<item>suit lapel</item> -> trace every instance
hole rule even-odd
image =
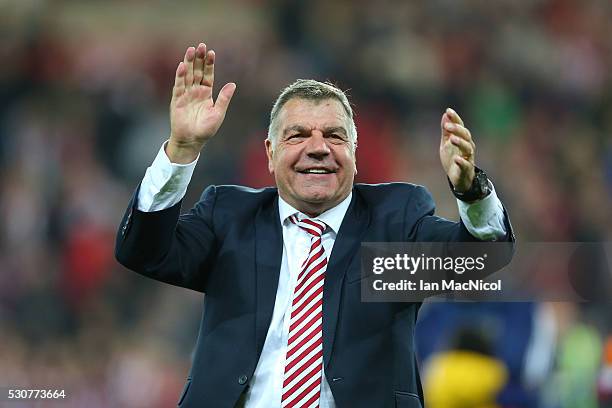
[[[262,350],[268,329],[271,322],[277,291],[282,258],[283,244],[282,230],[280,222],[279,215],[277,195],[274,195],[273,203],[261,207],[256,216],[255,224],[256,250],[255,256],[256,264],[256,349],[258,357]]]
[[[331,355],[338,318],[344,277],[351,262],[359,252],[360,244],[369,224],[369,211],[357,192],[353,189],[353,198],[341,225],[333,247],[331,257],[326,272],[323,296],[323,342],[324,366],[327,367]]]

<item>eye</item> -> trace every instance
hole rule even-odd
[[[303,140],[305,136],[301,133],[295,133],[287,136],[285,140],[288,142],[295,143],[299,142]]]
[[[328,134],[327,137],[331,142],[335,144],[339,144],[343,143],[347,141],[345,137],[343,135],[336,133],[330,133],[332,134]]]

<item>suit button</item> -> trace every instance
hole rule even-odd
[[[241,375],[238,379],[238,383],[241,385],[243,385],[247,382],[248,378],[246,375]]]

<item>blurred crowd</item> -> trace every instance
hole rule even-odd
[[[271,185],[263,147],[271,106],[281,89],[298,78],[329,79],[348,91],[355,106],[359,143],[357,152],[358,182],[408,181],[426,185],[435,197],[440,215],[457,219],[456,203],[450,194],[438,156],[440,116],[448,105],[460,112],[477,143],[477,163],[487,171],[510,215],[520,241],[612,241],[612,4],[607,0],[548,0],[500,1],[456,0],[406,1],[240,0],[221,2],[65,1],[0,2],[0,352],[0,386],[66,389],[66,407],[166,407],[175,404],[187,375],[202,306],[202,296],[143,279],[119,266],[113,258],[114,235],[127,201],[169,132],[168,107],[174,71],[186,47],[203,41],[216,51],[216,88],[234,80],[238,88],[220,132],[203,152],[182,208],[191,207],[207,184]],[[432,407],[583,408],[612,407],[612,317],[608,303],[434,303],[423,306],[417,340],[426,397]]]

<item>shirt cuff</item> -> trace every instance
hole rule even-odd
[[[141,211],[146,212],[160,211],[171,207],[178,203],[185,195],[199,157],[189,164],[180,164],[172,163],[165,152],[165,148],[167,141],[161,147],[154,161],[147,169],[141,184],[137,200],[136,208]]]
[[[504,221],[505,218],[503,206],[496,194],[494,187],[491,182],[491,190],[489,195],[482,199],[471,203],[468,203],[457,199],[458,207],[460,216],[465,226],[472,236],[478,239],[488,241],[495,241],[504,237],[507,233]]]

